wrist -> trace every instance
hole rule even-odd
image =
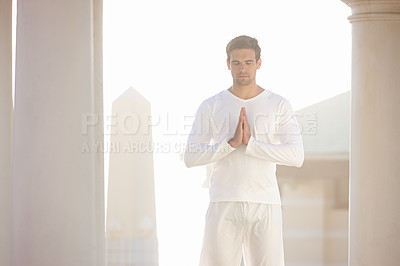
[[[231,147],[236,148],[242,143],[237,143],[237,142],[233,140],[235,139],[230,139],[229,141],[228,139],[228,143]]]
[[[249,136],[243,139],[243,144],[247,146],[250,141],[251,136]]]

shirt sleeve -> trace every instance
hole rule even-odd
[[[190,167],[204,165],[217,161],[221,159],[230,153],[235,150],[228,142],[230,138],[226,138],[219,142],[210,144],[213,135],[212,132],[212,128],[210,127],[211,117],[212,112],[210,107],[206,100],[204,101],[197,110],[194,122],[192,127],[191,132],[188,138],[187,144],[184,155],[184,161],[187,167]]]
[[[273,144],[258,140],[253,136],[251,136],[245,151],[245,154],[270,161],[279,164],[290,166],[301,167],[304,160],[304,152],[301,134],[297,122],[295,115],[289,103],[286,102],[281,113],[277,119],[277,129],[274,134],[277,134],[278,144]]]

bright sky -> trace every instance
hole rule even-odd
[[[204,1],[174,0],[125,1],[121,0],[104,0],[104,89],[105,113],[111,113],[111,103],[131,85],[152,103],[153,117],[161,121],[153,130],[154,142],[177,143],[186,141],[187,133],[183,126],[197,109],[201,101],[229,87],[232,82],[226,63],[225,46],[232,38],[244,34],[257,38],[262,49],[261,56],[263,63],[257,74],[257,83],[264,88],[288,98],[296,110],[349,90],[351,70],[351,28],[347,18],[351,11],[341,0],[310,0],[306,1],[292,0],[282,1],[260,0],[239,1],[235,0]],[[197,265],[202,238],[203,222],[208,200],[208,191],[201,188],[205,173],[205,168],[186,169],[177,152],[154,153],[160,266]],[[178,132],[174,135],[166,135],[171,128]],[[108,172],[106,156],[106,177]],[[187,121],[183,116],[190,116]]]

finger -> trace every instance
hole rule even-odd
[[[243,117],[244,121],[247,121],[247,115],[246,110],[243,106],[242,111],[243,109],[242,113],[243,111]]]
[[[247,125],[248,121],[248,120],[246,112],[244,112],[244,123],[246,123]]]
[[[241,108],[240,117],[240,123],[243,123],[244,121],[244,116],[243,111]]]
[[[251,132],[250,131],[250,126],[249,128],[248,120],[247,116],[245,116],[244,121],[244,129],[246,132],[247,133]]]
[[[237,133],[241,135],[243,131],[244,125],[243,119],[241,116],[240,119],[239,119],[235,135]]]

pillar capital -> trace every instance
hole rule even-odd
[[[352,15],[348,17],[348,18],[351,23],[365,21],[400,21],[400,0],[341,0],[345,3],[350,7],[352,11]]]

